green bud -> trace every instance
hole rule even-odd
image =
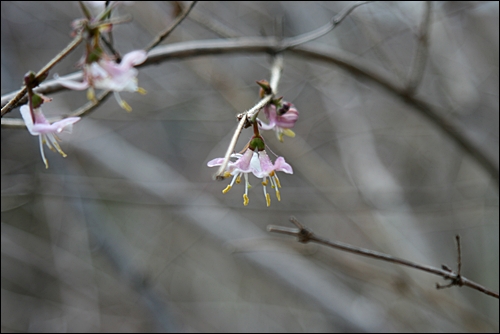
[[[32,99],[32,105],[33,109],[37,109],[38,108],[43,104],[43,100],[41,96],[37,94],[33,94]]]
[[[278,108],[280,108],[282,104],[282,102],[283,96],[280,97],[272,100],[271,101],[270,103],[274,105]]]
[[[87,64],[92,64],[90,63],[96,62],[101,58],[103,51],[98,47],[96,47],[88,54],[87,59]]]
[[[265,150],[265,145],[264,141],[261,136],[257,137],[255,136],[250,140],[249,144],[249,148],[253,151],[261,151]]]
[[[272,94],[272,90],[268,81],[266,80],[261,80],[256,82],[261,88],[259,94],[259,95],[262,99],[265,95],[269,95]]]

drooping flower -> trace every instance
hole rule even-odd
[[[293,170],[291,166],[287,163],[283,157],[278,157],[273,165],[271,161],[265,150],[258,152],[258,164],[254,161],[254,168],[253,172],[255,176],[263,179],[262,183],[267,206],[270,206],[270,195],[266,192],[266,187],[268,183],[267,179],[268,177],[271,187],[275,189],[277,199],[280,201],[281,199],[279,189],[281,186],[279,179],[276,172],[280,171],[284,172],[288,174],[293,174]]]
[[[224,173],[225,177],[234,176],[231,182],[222,192],[225,194],[230,190],[235,182],[240,184],[242,174],[245,180],[245,192],[243,196],[244,200],[243,203],[245,206],[249,204],[248,191],[251,187],[248,180],[248,174],[252,173],[257,177],[263,179],[262,183],[267,206],[270,206],[271,201],[269,193],[265,190],[269,182],[276,192],[276,196],[279,202],[281,199],[279,189],[282,186],[275,172],[282,171],[289,174],[293,174],[293,168],[287,163],[283,157],[278,157],[273,165],[265,150],[258,151],[256,147],[252,149],[252,145],[250,145],[243,154],[233,154],[231,158],[238,158],[233,162],[229,162]],[[224,158],[217,158],[206,163],[210,167],[219,166],[223,164]]]
[[[41,157],[45,164],[46,168],[48,168],[48,162],[45,156],[43,148],[44,143],[48,146],[50,150],[59,152],[63,157],[67,156],[62,150],[58,142],[60,140],[57,135],[63,132],[71,132],[73,124],[80,120],[80,117],[69,117],[51,124],[47,121],[40,108],[33,108],[33,118],[28,105],[23,105],[20,109],[21,114],[29,132],[35,136],[39,136],[40,149]],[[32,121],[34,116],[34,122]]]
[[[292,103],[288,102],[283,102],[281,107],[277,108],[274,104],[269,104],[263,109],[266,116],[269,121],[269,125],[260,121],[260,128],[267,130],[275,130],[278,139],[283,143],[283,134],[293,138],[295,134],[291,129],[295,124],[298,119],[299,114],[297,110]]]
[[[138,87],[137,80],[138,71],[133,67],[144,62],[147,58],[147,53],[143,50],[137,50],[126,54],[119,64],[103,55],[99,60],[84,65],[84,81],[80,82],[58,78],[58,82],[62,85],[70,89],[77,90],[81,90],[88,89],[88,98],[93,101],[95,98],[94,88],[98,89],[114,91],[115,98],[122,108],[130,112],[132,109],[129,104],[121,99],[119,92],[123,91],[138,92],[142,94],[146,93],[143,88]]]

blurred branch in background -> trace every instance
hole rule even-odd
[[[406,266],[440,276],[452,282],[446,286],[437,285],[438,290],[444,287],[459,286],[466,286],[498,299],[499,294],[484,287],[466,278],[461,275],[461,260],[460,237],[456,236],[457,241],[458,259],[458,269],[456,273],[447,266],[443,265],[443,269],[440,269],[426,265],[420,264],[375,251],[357,247],[337,241],[333,241],[322,238],[318,236],[311,230],[300,223],[294,216],[289,219],[298,229],[292,229],[280,226],[269,225],[267,229],[270,232],[289,235],[297,237],[297,241],[303,243],[313,242],[344,251],[400,265]]]

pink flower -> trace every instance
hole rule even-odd
[[[271,104],[264,107],[264,112],[269,121],[269,124],[266,124],[261,121],[260,123],[260,127],[265,130],[269,130],[274,129],[276,133],[278,139],[283,143],[283,134],[293,138],[295,134],[291,129],[295,124],[298,119],[299,114],[297,110],[292,103],[288,102],[283,102],[282,107],[278,109],[275,105]]]
[[[44,142],[52,151],[58,151],[64,158],[66,155],[62,150],[58,142],[60,140],[57,135],[62,132],[71,132],[73,124],[80,120],[80,117],[69,117],[51,124],[47,121],[40,108],[34,109],[34,115],[35,121],[33,124],[33,119],[28,105],[23,105],[20,109],[21,114],[30,133],[35,136],[39,136],[40,149],[41,155],[47,169],[48,167],[48,162],[44,154],[43,146]]]
[[[130,112],[132,109],[126,102],[122,100],[118,92],[123,91],[138,92],[145,95],[145,90],[139,87],[137,83],[137,77],[138,71],[133,67],[144,62],[147,58],[146,52],[142,50],[136,50],[125,55],[119,64],[113,60],[102,58],[96,62],[84,65],[84,82],[78,82],[70,80],[59,79],[60,84],[70,89],[77,90],[89,89],[88,93],[88,97],[91,101],[95,99],[93,88],[114,91],[115,97],[120,106]]]
[[[226,177],[233,175],[233,178],[231,182],[222,192],[225,194],[230,190],[235,182],[240,184],[241,180],[241,175],[243,175],[245,179],[245,192],[243,196],[244,200],[243,204],[246,206],[249,202],[248,191],[251,187],[248,181],[248,174],[252,173],[257,177],[263,179],[262,183],[267,205],[269,207],[271,202],[270,195],[266,192],[266,187],[268,184],[268,177],[272,188],[276,189],[276,197],[280,202],[280,194],[279,189],[281,185],[275,172],[282,171],[289,174],[293,174],[293,168],[287,163],[283,157],[278,157],[275,163],[273,164],[265,151],[255,152],[248,148],[243,154],[234,154],[230,157],[239,158],[233,162],[229,162],[224,175]],[[217,158],[206,163],[210,167],[219,166],[223,164],[224,158]]]

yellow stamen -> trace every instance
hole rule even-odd
[[[57,151],[58,152],[64,157],[68,157],[67,156],[62,150],[58,143],[55,141],[54,140],[53,144],[55,148]]]
[[[94,90],[91,86],[87,91],[87,99],[95,103],[97,103],[97,99],[96,99]]]
[[[267,186],[268,183],[267,178],[266,180],[262,182],[263,187],[264,186]]]
[[[244,203],[243,201],[244,206],[247,206],[249,202],[249,198],[248,198],[247,194],[243,194]]]
[[[281,185],[279,180],[276,174],[274,177],[274,180],[278,188],[281,188]]]
[[[226,178],[227,178],[231,176],[230,172],[226,171],[226,173],[225,171],[223,175],[225,179]]]
[[[142,95],[148,94],[146,93],[148,92],[144,89],[140,87],[138,87],[137,90],[137,92],[141,94]]]
[[[279,190],[276,190],[276,196],[279,202],[281,200],[280,195],[280,194]]]
[[[294,131],[293,131],[289,129],[283,129],[283,133],[289,137],[291,137],[291,138],[295,137],[295,135]]]
[[[224,194],[228,192],[231,188],[231,185],[229,185],[223,190],[222,191],[223,195]]]
[[[271,202],[271,201],[269,193],[266,193],[266,199],[267,207],[269,207]]]
[[[126,102],[122,100],[120,103],[120,106],[128,112],[131,112],[132,110],[131,106]]]
[[[240,175],[238,175],[235,181],[238,185],[241,181],[241,179]]]

